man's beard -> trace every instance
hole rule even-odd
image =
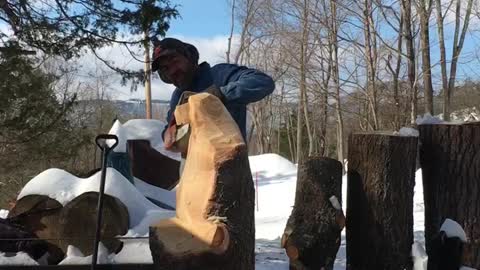
[[[178,88],[184,91],[187,90],[192,90],[191,87],[192,86],[195,73],[195,69],[192,68],[184,73],[183,72],[183,77],[181,81],[178,82],[178,85],[174,85]]]

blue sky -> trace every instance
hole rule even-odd
[[[172,21],[170,29],[166,35],[179,35],[204,38],[221,35],[229,35],[231,22],[230,13],[229,0],[179,0],[175,1],[171,0],[171,4],[178,5],[177,9],[180,13],[180,17]]]

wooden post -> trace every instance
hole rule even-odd
[[[433,246],[433,242],[439,232],[440,227],[446,218],[454,220],[462,226],[465,231],[469,241],[464,245],[463,258],[464,265],[480,269],[480,231],[479,227],[480,217],[480,122],[458,124],[420,125],[420,160],[422,168],[423,177],[425,208],[425,233],[427,253],[430,258]]]
[[[296,270],[333,269],[335,258],[341,243],[341,232],[345,224],[345,219],[342,211],[341,204],[342,164],[338,161],[333,159],[321,157],[309,158],[303,163],[299,165],[295,200],[295,204],[286,226],[281,243],[287,254],[290,260],[290,270]]]
[[[346,236],[347,242],[347,269],[361,270],[380,269],[386,270],[411,269],[412,262],[410,253],[413,241],[413,196],[417,142],[417,137],[406,137],[383,133],[359,133],[349,135],[348,174]]]
[[[144,41],[145,57],[145,92],[146,114],[146,119],[151,119],[152,117],[152,112],[151,91],[151,65],[149,40],[147,31],[144,31],[144,35],[145,43]]]
[[[176,107],[175,116],[178,125],[189,124],[191,129],[186,162],[177,191],[176,210],[176,217],[161,221],[150,228],[150,248],[155,268],[168,270],[173,269],[184,270],[191,269],[214,270],[254,270],[254,255],[255,230],[254,225],[254,185],[249,165],[247,148],[237,125],[219,99],[207,93],[201,93],[189,97],[188,102]]]

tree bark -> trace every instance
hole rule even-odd
[[[417,113],[417,92],[416,73],[415,58],[416,60],[415,51],[414,40],[412,28],[412,15],[411,0],[401,0],[401,6],[402,12],[404,16],[404,33],[406,46],[407,64],[407,69],[409,86],[410,94],[410,120],[411,126],[415,124]]]
[[[150,146],[150,142],[147,140],[128,140],[127,142],[128,152],[132,174],[134,176],[149,184],[165,189],[170,190],[176,186],[180,177],[179,172],[180,162],[165,156]]]
[[[316,157],[312,158],[308,158],[305,163],[299,165],[298,177],[295,200],[295,204],[291,215],[288,220],[282,239],[282,245],[290,259],[290,270],[327,269],[333,269],[333,265],[341,242],[341,232],[345,224],[345,219],[341,207],[342,164],[338,161],[333,159],[321,157]]]
[[[178,106],[174,114],[178,124],[190,123],[191,131],[185,167],[177,190],[176,217],[161,221],[150,229],[150,248],[156,269],[169,269],[186,270],[194,269],[211,270],[215,269],[254,270],[254,241],[255,237],[254,218],[254,195],[253,182],[249,166],[247,149],[237,125],[219,99],[209,94],[204,93],[189,96],[188,103]]]
[[[410,253],[413,240],[413,194],[415,171],[415,161],[417,145],[417,138],[397,136],[384,133],[356,133],[349,136],[348,168],[347,219],[346,227],[347,249],[347,269],[385,269],[411,269],[411,257]]]
[[[432,77],[430,55],[429,27],[429,21],[431,13],[432,7],[432,0],[417,0],[417,12],[420,18],[420,43],[422,54],[422,70],[424,85],[425,107],[425,112],[434,115],[433,100],[433,94]]]
[[[464,247],[463,264],[475,268],[480,268],[480,233],[478,222],[480,215],[480,209],[479,205],[480,197],[480,122],[459,125],[419,125],[420,137],[420,160],[422,168],[425,206],[425,233],[427,253],[431,253],[434,236],[439,232],[440,227],[446,218],[452,219],[459,223],[465,231],[469,241]]]

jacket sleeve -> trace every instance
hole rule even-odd
[[[272,78],[268,75],[255,69],[253,69],[242,66],[223,64],[225,65],[219,65],[219,72],[223,73],[222,75],[226,81],[226,85],[219,87],[226,100],[228,103],[247,104],[258,101],[262,99],[273,92],[275,88],[275,84]]]
[[[170,100],[169,109],[167,113],[166,119],[166,123],[162,132],[161,137],[162,135],[162,139],[164,142],[164,135],[173,116],[173,113],[175,110],[178,102],[179,96],[177,88],[173,93]]]

